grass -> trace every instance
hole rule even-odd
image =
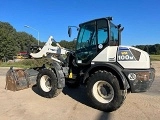
[[[151,61],[160,61],[160,55],[150,55]]]
[[[52,62],[50,61],[52,60],[43,58],[41,59],[26,59],[21,61],[15,62],[0,62],[0,67],[12,67],[10,66],[21,68],[27,68],[40,67],[44,64],[47,64]]]

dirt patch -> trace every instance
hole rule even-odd
[[[134,120],[159,120],[160,116],[160,72],[159,74],[160,66],[160,61],[154,61],[156,62],[152,62],[152,66],[155,67],[156,71],[156,78],[151,88],[148,92],[142,93],[128,94],[126,99],[124,103],[121,108],[114,112],[110,113],[106,113],[95,109],[91,107],[90,108],[90,103],[87,98],[85,91],[83,87],[81,87],[77,89],[70,89],[66,87],[60,95],[55,98],[51,99],[44,98],[35,93],[37,93],[37,89],[35,88],[31,88],[15,92],[4,90],[5,84],[5,75],[7,71],[10,68],[0,68],[0,115],[0,119],[5,120],[38,120],[36,119],[43,120],[85,120],[83,119],[90,120],[127,120],[125,119]]]

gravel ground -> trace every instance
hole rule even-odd
[[[160,118],[160,72],[159,74],[160,66],[160,61],[156,61],[151,64],[155,67],[156,71],[156,78],[148,92],[140,93],[128,94],[126,99],[123,105],[118,110],[111,113],[106,113],[95,109],[91,107],[86,95],[83,87],[76,89],[70,89],[66,87],[60,95],[55,98],[51,99],[44,98],[38,95],[36,87],[31,88],[15,92],[10,91],[5,89],[5,75],[8,68],[0,68],[0,120],[56,120],[159,120]]]

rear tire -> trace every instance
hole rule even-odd
[[[122,104],[125,99],[125,94],[122,94],[122,91],[120,89],[119,83],[116,77],[112,73],[105,71],[98,71],[93,74],[92,75],[89,79],[87,85],[87,94],[89,98],[92,103],[93,107],[95,107],[97,109],[107,112],[111,112],[118,109]]]
[[[63,89],[58,89],[57,86],[58,83],[56,75],[54,72],[54,71],[47,69],[44,69],[40,70],[40,71],[37,77],[37,85],[40,95],[44,97],[51,98],[55,97],[60,94],[60,93],[62,90]]]

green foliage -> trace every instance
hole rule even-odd
[[[40,67],[44,64],[47,66],[51,65],[49,64],[52,63],[52,60],[47,58],[42,58],[40,59],[26,59],[21,61],[15,62],[1,62],[0,60],[0,67],[9,67],[13,66],[14,67],[29,68]]]
[[[47,58],[43,58],[39,59],[26,59],[22,61],[21,62],[22,65],[30,67],[40,67],[44,64],[49,65],[50,64],[52,60]]]
[[[150,55],[151,61],[160,61],[160,55]]]
[[[5,58],[6,60],[13,59],[13,56],[15,56],[20,52],[27,52],[30,45],[31,46],[37,45],[37,41],[33,36],[28,34],[25,32],[17,32],[9,23],[5,22],[0,22],[0,60],[1,60]],[[74,41],[66,42],[68,41],[63,40],[59,43],[62,47],[67,48],[73,50],[75,49],[75,46],[76,42]],[[40,42],[40,46],[43,46],[45,44],[44,42]],[[54,43],[53,44],[54,46]]]
[[[71,50],[75,50],[76,42],[75,40],[71,41],[69,41],[69,42],[65,40],[62,40],[58,43],[63,47]]]
[[[22,32],[17,32],[16,39],[15,38],[16,42],[15,40],[16,44],[16,49],[17,47],[18,51],[27,51],[28,50],[28,46],[31,45],[37,44],[37,42],[35,38],[33,38],[33,36],[26,34],[28,33]]]
[[[10,25],[9,23],[4,23],[0,22],[0,58],[3,58],[4,56],[8,58],[9,58],[15,54],[16,50],[17,49],[13,46],[15,46],[15,42],[14,42],[15,40],[14,35],[15,37],[16,33],[15,29],[11,26]]]
[[[153,45],[138,45],[134,47],[136,47],[147,52],[152,55],[160,55],[160,44],[157,44]]]
[[[27,51],[28,47],[29,44],[33,44],[37,43],[36,39],[30,35],[24,32],[17,32],[9,23],[5,22],[0,22],[0,59],[4,58],[4,57],[8,59],[12,59],[14,55],[15,56],[18,53],[23,51]]]

